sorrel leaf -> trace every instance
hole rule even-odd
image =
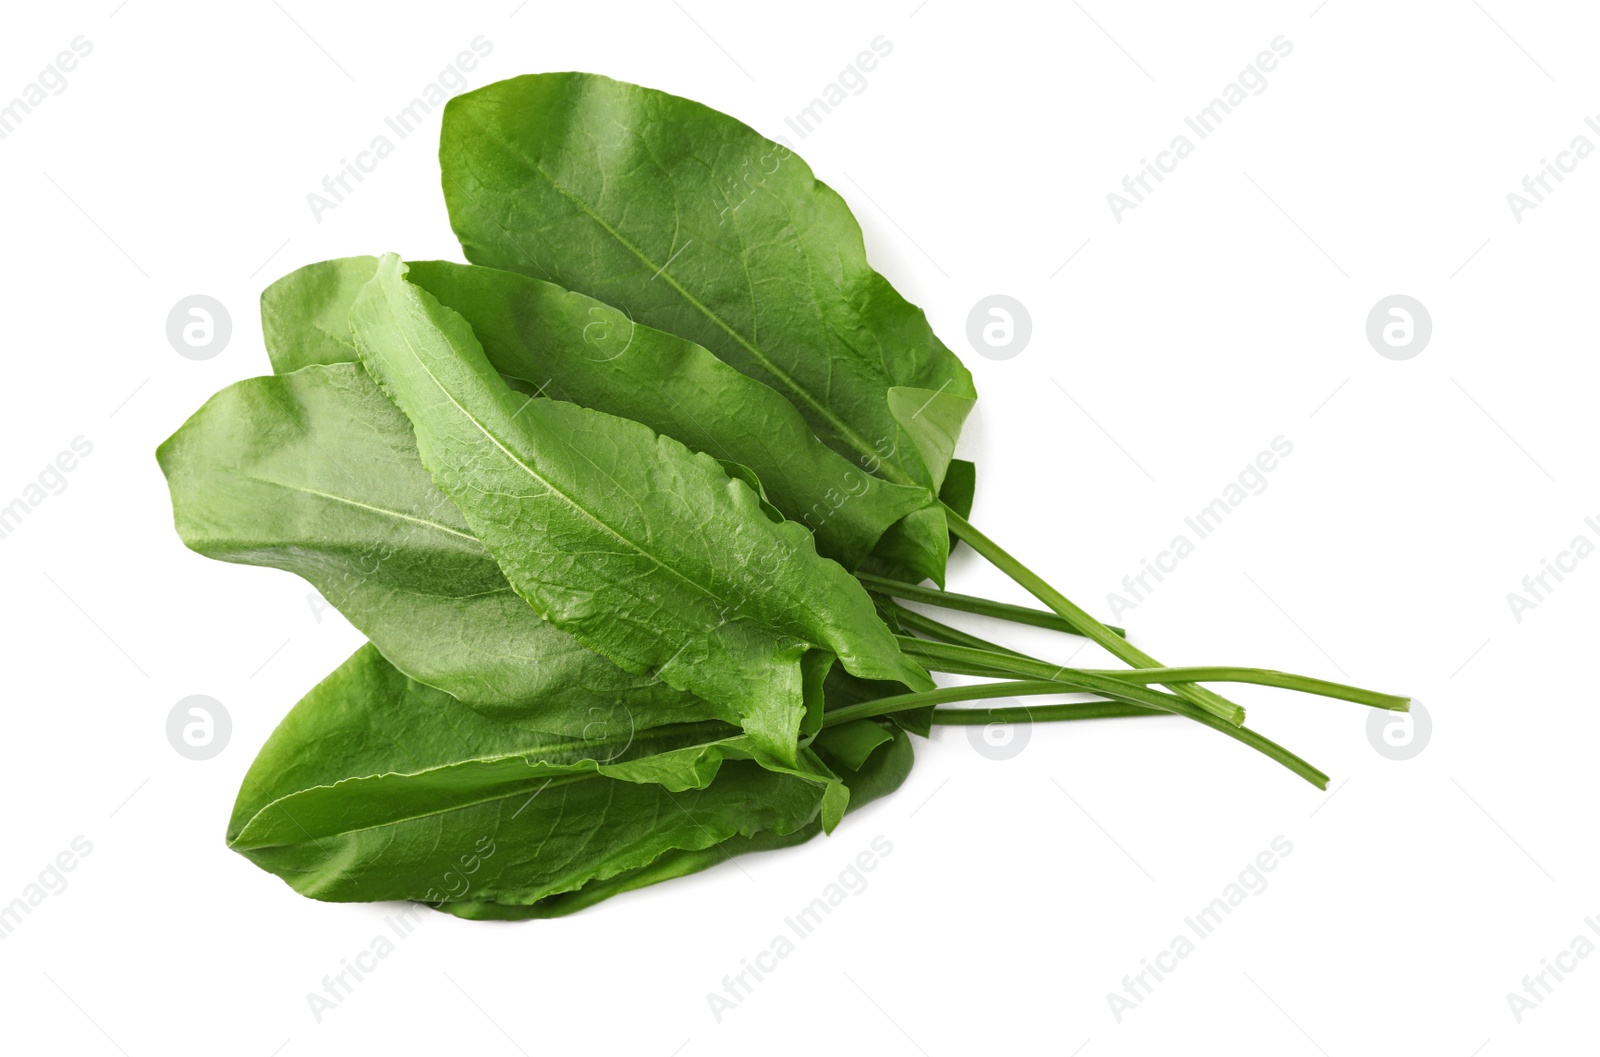
[[[799,845],[823,832],[820,818],[787,835],[768,830],[750,837],[734,836],[702,850],[676,849],[662,854],[649,865],[591,881],[574,891],[543,898],[532,904],[477,902],[469,900],[447,901],[436,908],[472,920],[520,920],[556,917],[576,912],[617,894],[690,874],[721,864],[733,856]],[[858,770],[847,767],[824,751],[820,753],[843,778],[849,789],[849,812],[897,790],[909,773],[913,763],[913,747],[904,732],[896,730],[884,745],[869,755]]]
[[[695,341],[789,399],[827,445],[892,482],[922,486],[932,500],[943,481],[960,426],[976,395],[969,373],[932,332],[922,311],[905,300],[867,263],[861,229],[840,196],[816,178],[803,159],[733,118],[680,97],[590,74],[556,73],[513,78],[455,97],[446,107],[441,136],[443,187],[454,228],[470,261],[546,279],[613,304],[637,321]],[[902,524],[879,554],[942,584],[947,537],[936,513]]]
[[[157,453],[170,485],[176,528],[187,546],[211,558],[291,571],[305,578],[407,675],[456,696],[478,710],[551,732],[572,734],[607,726],[643,729],[713,717],[737,724],[739,715],[648,677],[628,673],[545,622],[507,583],[502,571],[422,467],[411,425],[359,364],[310,366],[286,375],[243,380],[215,394]],[[865,684],[836,667],[827,676],[828,693],[846,703],[904,691],[900,684]],[[917,730],[912,713],[893,720]]]
[[[728,840],[809,835],[838,820],[827,804],[830,788],[843,789],[819,757],[807,750],[802,769],[779,771],[755,765],[749,739],[720,722],[690,724],[642,735],[610,730],[572,739],[540,734],[478,714],[447,695],[404,677],[369,644],[305,696],[270,737],[245,778],[228,830],[229,845],[308,896],[333,901],[395,899],[492,903],[525,917],[538,901],[653,867],[666,854],[712,852]],[[871,722],[845,725],[854,744],[873,739]]]
[[[595,299],[510,271],[444,262],[413,262],[407,279],[467,319],[493,366],[515,387],[635,420],[696,450],[750,468],[761,481],[765,495],[782,514],[813,529],[818,552],[854,569],[893,524],[931,503],[926,490],[884,482],[819,442],[798,412],[774,390],[734,370],[699,345],[629,320],[625,314]],[[358,357],[349,328],[349,307],[378,266],[375,257],[355,257],[310,264],[277,281],[262,294],[262,311],[273,368],[281,374],[312,363],[356,362]]]
[[[652,674],[669,685],[734,709],[758,747],[791,765],[806,704],[819,705],[822,679],[835,657],[854,675],[932,688],[928,675],[902,654],[862,587],[837,564],[817,556],[810,533],[795,523],[771,523],[750,487],[729,477],[714,460],[635,422],[563,402],[514,393],[492,367],[466,320],[405,279],[405,264],[388,254],[352,308],[351,320],[364,365],[412,422],[423,463],[500,565],[514,588],[547,620],[629,671]]]
[[[411,425],[357,364],[342,364],[238,382],[213,396],[157,453],[170,486],[177,530],[187,546],[212,558],[287,570],[303,576],[407,674],[483,709],[539,721],[546,730],[575,733],[598,722],[622,722],[644,727],[707,718],[739,718],[647,676],[627,673],[545,622],[516,594],[453,504],[435,488],[417,453]],[[605,712],[592,711],[597,697],[607,698]]]

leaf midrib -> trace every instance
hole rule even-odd
[[[655,261],[612,226],[575,194],[559,183],[534,160],[499,136],[493,137],[524,162],[559,194],[609,235],[647,267],[654,267],[656,277],[662,278],[694,309],[727,334],[778,379],[786,388],[803,401],[834,428],[843,440],[865,458],[876,460],[889,479],[899,484],[916,485],[899,467],[883,459],[864,438],[774,362],[761,348],[746,338],[676,281],[663,265],[657,266]],[[481,131],[491,132],[480,123],[476,123]]]
[[[333,502],[340,503],[449,534],[482,546],[481,541],[475,536],[432,521],[383,507],[373,505],[348,497],[252,474],[244,474],[248,479],[287,490],[316,496]]]
[[[451,394],[418,353],[408,334],[401,330],[401,338],[417,366],[425,373],[443,397],[460,412],[462,416],[513,463],[579,514],[616,541],[677,580],[687,585],[713,603],[721,604],[725,601],[703,585],[668,565],[629,539],[524,462],[501,442],[497,437]],[[392,312],[395,307],[386,289],[383,295]]]
[[[479,798],[452,804],[447,806],[409,814],[402,818],[393,818],[363,826],[344,828],[322,834],[326,838],[343,837],[446,815],[502,800],[511,799],[531,786],[537,779],[530,777],[517,788],[502,792],[486,791]],[[341,780],[330,785],[318,786],[286,795],[263,806],[240,831],[241,838],[255,822],[273,808],[277,808],[303,831],[315,843],[319,840],[295,818],[285,805],[301,794],[322,790],[330,790],[348,782],[395,777],[415,777],[397,772],[376,776],[357,776]],[[594,772],[582,772],[549,777],[538,788],[539,793],[551,786],[561,786],[604,776]],[[248,845],[249,849],[289,846],[288,844],[270,844],[266,845]]]
[[[267,812],[276,807],[281,811],[315,842],[316,838],[290,813],[285,805],[306,794],[332,790],[349,783],[389,779],[401,780],[417,779],[471,764],[493,764],[520,758],[531,767],[545,763],[535,757],[571,749],[571,746],[550,746],[533,750],[467,758],[410,772],[391,771],[378,775],[354,775],[327,783],[296,790],[273,799],[255,812],[240,830],[241,835]],[[539,778],[535,774],[518,780],[518,787],[501,793],[487,788],[479,798],[366,825],[324,833],[325,837],[344,836],[443,815],[513,797],[525,791]],[[547,777],[539,787],[540,792],[553,785],[560,786],[584,780],[605,778],[614,781],[627,781],[596,771],[581,771]],[[618,739],[586,743],[585,748],[615,743]],[[702,724],[716,729],[707,733],[722,733],[727,724]],[[655,740],[667,741],[667,733],[655,734]],[[709,746],[716,743],[714,739],[702,744]],[[603,766],[611,761],[595,761]],[[679,748],[694,747],[692,742]],[[633,783],[654,785],[659,783]],[[669,748],[663,752],[677,751]],[[645,759],[653,753],[637,759]]]

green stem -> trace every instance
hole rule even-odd
[[[857,579],[873,594],[917,602],[950,610],[985,616],[1010,622],[1080,636],[1084,633],[1057,613],[912,584],[868,573],[857,572]],[[1116,626],[1101,625],[1113,634],[1125,637],[1125,630]]]
[[[933,662],[938,669],[959,668],[954,674],[993,675],[1052,680],[1077,687],[1083,686],[1086,679],[1097,684],[1101,680],[1144,686],[1159,685],[1174,687],[1200,681],[1245,683],[1287,689],[1394,711],[1408,711],[1410,699],[1329,681],[1272,670],[1229,666],[1217,666],[1103,670],[1071,668],[1012,653],[995,653],[964,646],[899,636],[897,640],[904,652]]]
[[[1020,655],[1018,652],[963,631],[900,605],[891,599],[885,598],[879,601],[879,607],[892,614],[899,623],[938,641],[1003,654]]]
[[[1003,722],[1042,722],[1158,715],[1154,710],[1138,705],[1106,700],[1085,702],[993,708],[953,709],[936,709],[932,715],[932,723],[939,725],[984,725]]]
[[[1059,615],[1086,637],[1132,667],[1149,668],[1161,667],[1160,662],[1117,635],[1072,602],[973,526],[956,511],[945,505],[945,514],[951,532]],[[1178,685],[1173,693],[1228,722],[1238,725],[1244,722],[1244,709],[1200,685]]]
[[[1118,670],[1082,670],[1124,681],[1171,686],[1203,681],[1253,684],[1292,690],[1328,698],[1353,702],[1371,707],[1395,711],[1408,711],[1411,699],[1311,677],[1265,669],[1223,666],[1193,666],[1150,669]]]
[[[824,711],[823,727],[830,727],[853,721],[934,705],[963,701],[1051,694],[1058,695],[1073,692],[1056,682],[1048,680],[1013,680],[986,684],[938,688],[940,689],[891,696]],[[1145,707],[1146,712],[1154,711]]]
[[[1025,657],[990,653],[965,647],[901,636],[896,638],[904,652],[923,661],[924,666],[943,671],[947,667],[984,668],[1023,679],[1050,681],[1072,690],[1120,698],[1178,714],[1204,711],[1172,695],[1158,693],[1141,684],[1100,674],[1089,673]]]
[[[1106,679],[1100,691],[1111,702],[1089,702],[1084,705],[1105,708],[1113,705],[1130,710],[1115,712],[1116,716],[1166,711],[1187,717],[1222,733],[1274,760],[1319,788],[1326,790],[1329,776],[1295,754],[1247,728],[1225,722],[1190,703],[1134,685]],[[904,694],[830,710],[824,714],[823,727],[937,704],[1002,697],[1022,697],[1069,692],[1071,688],[1054,679],[1009,681]],[[1093,718],[1086,708],[1083,712],[1068,712],[1069,706],[1045,706],[1030,713],[1035,719]],[[1015,711],[1006,709],[980,710],[993,717]],[[978,722],[959,715],[951,723]],[[941,722],[941,712],[935,709],[934,722]],[[958,714],[969,710],[951,710],[950,714]]]
[[[930,671],[937,671],[942,673],[986,678],[1011,679],[1017,678],[1019,673],[1013,667],[973,663],[969,663],[951,659],[934,659],[925,655],[916,655],[917,660]],[[1059,679],[1050,680],[1061,686]]]
[[[1326,790],[1329,779],[1327,775],[1297,755],[1248,728],[1228,722],[1186,702],[1179,703],[1193,711],[1181,713],[1250,747],[1279,763],[1322,790]]]

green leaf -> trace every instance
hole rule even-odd
[[[274,732],[247,773],[228,830],[229,845],[308,896],[332,901],[410,899],[432,902],[464,899],[524,905],[652,865],[667,852],[703,852],[728,839],[813,832],[835,820],[849,794],[821,758],[808,750],[798,770],[758,764],[759,750],[727,724],[705,722],[654,731],[597,730],[576,739],[540,733],[475,712],[450,696],[405,677],[368,644],[304,697]]]
[[[975,496],[976,482],[976,465],[969,461],[956,459],[951,461],[940,495],[943,503],[964,517],[970,517]]]
[[[780,523],[785,520],[783,513],[770,503],[759,477],[749,466],[719,458],[718,463],[730,478],[742,481],[757,495],[763,514],[774,523]]]
[[[600,773],[603,768],[626,769],[630,780],[656,781],[678,791],[708,783],[720,761],[674,755],[673,750],[734,739],[738,728],[713,720],[639,731],[624,713],[573,736],[554,734],[473,710],[448,695],[404,676],[369,642],[296,704],[262,749],[246,776],[229,825],[228,840],[242,849],[300,843],[478,802],[497,790],[524,788],[530,780]],[[595,705],[610,703],[596,694]]]
[[[647,676],[627,673],[544,621],[515,592],[453,504],[435,488],[420,459],[411,425],[358,364],[347,363],[238,382],[215,395],[157,451],[171,491],[177,531],[188,546],[212,558],[288,570],[306,578],[405,673],[487,711],[525,719],[554,732],[574,734],[605,724],[651,727],[719,716],[715,707]],[[721,709],[721,718],[736,722],[737,714]]]
[[[873,476],[818,441],[801,415],[774,390],[736,371],[695,343],[633,322],[621,311],[589,297],[509,271],[443,262],[412,262],[408,279],[466,318],[495,368],[515,387],[635,420],[723,462],[746,466],[761,480],[764,496],[785,516],[814,530],[818,552],[854,569],[893,524],[930,502],[925,489],[891,484]],[[376,257],[353,257],[308,265],[275,282],[262,297],[268,349],[276,372],[284,373],[312,363],[355,361],[358,357],[349,329],[348,312],[360,287],[377,269]]]
[[[275,373],[286,374],[306,366],[358,362],[349,324],[349,306],[377,269],[377,257],[351,257],[309,264],[275,281],[262,292],[260,306],[264,342]]]
[[[562,916],[590,906],[612,896],[716,866],[736,855],[799,845],[821,833],[820,819],[786,835],[767,830],[750,837],[735,836],[703,850],[674,850],[665,853],[646,866],[587,883],[576,891],[548,897],[523,905],[465,900],[444,902],[437,909],[472,920],[519,920]],[[897,789],[909,773],[914,759],[911,744],[905,734],[896,730],[885,746],[868,757],[858,771],[835,763],[850,790],[850,812]]]
[[[686,337],[784,395],[806,418],[819,438],[849,459],[895,483],[920,486],[932,502],[943,479],[959,427],[976,396],[969,373],[932,332],[922,311],[906,301],[867,263],[861,230],[845,203],[798,156],[735,119],[688,100],[592,74],[558,73],[511,78],[456,97],[445,107],[440,156],[450,220],[470,260],[546,279],[618,306],[633,320]],[[884,545],[879,556],[942,583],[947,537],[938,517],[923,517]]]
[[[937,533],[947,527],[943,510],[928,508],[915,512],[886,532],[874,554],[857,569],[902,581],[918,582],[924,575],[920,570],[929,563],[938,562],[941,566],[958,541],[952,533],[941,546]],[[964,460],[952,459],[940,490],[940,500],[963,516],[969,515],[975,494],[975,464]]]
[[[729,478],[715,460],[632,421],[555,400],[526,398],[505,386],[464,319],[404,279],[405,265],[389,254],[352,308],[351,320],[364,365],[412,422],[423,463],[500,565],[514,588],[547,620],[630,672],[645,673],[738,713],[742,726],[762,750],[791,765],[806,703],[806,668],[821,674],[835,656],[853,674],[931,688],[929,676],[901,653],[864,590],[839,565],[817,556],[811,535],[798,524],[769,522],[749,486]]]
[[[893,735],[882,726],[869,720],[859,720],[824,729],[812,742],[812,747],[825,752],[828,757],[837,761],[850,770],[859,770],[878,747],[892,739]]]

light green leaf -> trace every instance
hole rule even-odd
[[[760,479],[765,497],[785,516],[814,530],[818,552],[855,569],[892,524],[931,502],[926,489],[889,484],[820,443],[799,413],[774,390],[736,371],[696,344],[640,324],[605,303],[511,271],[442,262],[414,262],[407,278],[467,319],[491,363],[514,387],[634,420],[724,462],[747,466]],[[313,363],[356,361],[357,353],[349,332],[348,310],[362,284],[376,272],[377,258],[353,257],[307,265],[275,282],[262,296],[269,354],[279,374]]]
[[[359,292],[376,271],[377,257],[363,256],[324,261],[304,266],[272,283],[261,293],[260,306],[264,342],[275,373],[285,374],[309,365],[326,365],[358,361],[350,331],[349,308]]]
[[[719,716],[734,722],[739,717],[644,675],[629,674],[545,622],[518,596],[453,504],[435,488],[418,455],[411,425],[358,364],[345,363],[239,382],[217,393],[157,451],[168,480],[177,530],[188,546],[212,558],[283,569],[303,576],[407,674],[483,709],[573,735],[602,726],[652,727]]]
[[[352,308],[351,320],[364,365],[412,422],[423,463],[500,565],[514,588],[547,620],[630,672],[653,674],[668,684],[734,710],[759,748],[792,766],[805,703],[808,670],[816,688],[834,656],[854,675],[931,688],[927,674],[903,655],[859,584],[837,564],[817,556],[811,535],[797,524],[769,522],[749,486],[729,478],[715,460],[632,421],[549,399],[532,399],[513,392],[493,369],[465,319],[404,279],[405,265],[389,254]]]

